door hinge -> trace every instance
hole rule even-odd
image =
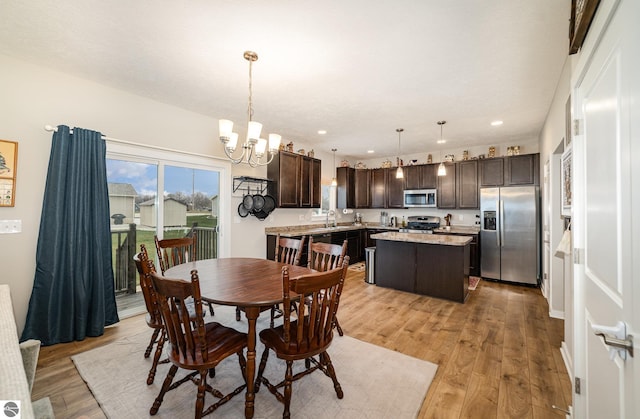
[[[575,377],[574,380],[574,390],[576,394],[581,394],[581,380],[579,377]]]
[[[574,248],[573,251],[573,263],[576,264],[582,264],[584,259],[583,254],[584,256],[584,249],[580,248]]]
[[[582,120],[580,119],[574,119],[573,122],[573,135],[581,135],[582,133]]]

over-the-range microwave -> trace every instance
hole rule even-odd
[[[404,207],[430,207],[434,208],[437,207],[437,189],[419,189],[417,190],[404,190]]]

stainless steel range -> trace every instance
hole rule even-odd
[[[432,234],[434,229],[440,227],[440,217],[434,216],[409,216],[408,219],[406,228],[399,229],[400,232],[419,233]]]

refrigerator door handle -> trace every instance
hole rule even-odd
[[[499,247],[501,246],[500,239],[500,228],[501,219],[500,208],[499,204],[501,200],[497,199],[495,204],[496,214],[495,226],[496,232],[496,246]]]
[[[504,227],[505,229],[504,222],[504,200],[500,200],[499,219],[500,224],[499,228],[500,234],[500,242],[499,246],[504,247]]]

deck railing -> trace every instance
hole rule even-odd
[[[114,250],[114,288],[116,295],[125,294],[132,294],[136,293],[137,280],[137,271],[132,257],[137,253],[138,247],[136,229],[136,224],[131,223],[128,230],[111,231],[112,237],[112,243],[115,243]],[[217,227],[200,227],[194,223],[186,235],[187,237],[196,232],[198,238],[196,253],[198,259],[204,259],[217,258],[218,238],[218,232]],[[153,243],[147,244],[147,250],[155,256],[155,248]]]
[[[112,241],[116,240],[117,245],[115,249],[114,282],[114,290],[116,294],[121,294],[125,293],[130,294],[136,292],[136,269],[133,257],[136,252],[136,224],[130,224],[128,230],[124,231],[111,231]]]

